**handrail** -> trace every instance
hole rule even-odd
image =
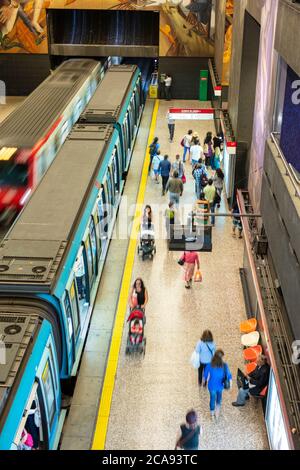
[[[271,134],[271,138],[277,150],[279,156],[286,169],[286,176],[290,176],[289,177],[294,187],[296,197],[300,198],[300,188],[299,188],[292,171],[280,147],[277,138],[275,137],[281,134],[277,132],[272,132]]]
[[[300,185],[300,180],[297,175],[292,165],[293,164],[289,164],[289,166],[294,177],[294,178],[298,185]]]
[[[261,315],[261,321],[264,333],[271,365],[274,375],[277,387],[284,419],[285,427],[288,433],[288,439],[291,449],[294,450],[295,446],[292,436],[292,431],[290,427],[289,417],[286,404],[281,386],[280,376],[278,371],[276,358],[273,349],[271,339],[271,332],[268,323],[261,291],[258,278],[257,271],[250,241],[250,236],[251,232],[248,221],[248,218],[243,218],[242,220],[244,232],[244,237],[246,252],[248,256],[253,281],[259,310]],[[237,195],[238,205],[241,213],[246,212],[243,194],[245,191],[239,189]]]

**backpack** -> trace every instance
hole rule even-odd
[[[149,147],[150,154],[151,156],[155,155],[157,149],[157,145],[156,143],[152,143]]]

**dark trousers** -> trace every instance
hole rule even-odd
[[[203,374],[204,370],[207,365],[208,364],[203,364],[201,363],[199,368],[198,371],[198,381],[199,385],[202,385]]]
[[[170,136],[170,140],[173,141],[174,137],[175,129],[175,124],[168,124],[169,132]]]
[[[167,101],[171,100],[171,87],[169,86],[165,86],[165,92],[166,100],[169,100]]]
[[[166,187],[169,180],[169,176],[162,176],[162,190],[164,194],[166,191]]]
[[[155,155],[151,155],[150,153],[150,162],[148,172],[150,173],[152,168],[152,164],[154,156]]]

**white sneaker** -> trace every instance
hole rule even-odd
[[[212,422],[215,422],[216,421],[216,417],[214,412],[211,412],[211,418]]]
[[[216,420],[218,420],[220,416],[221,407],[220,409],[220,407],[216,407],[216,411],[215,414]]]

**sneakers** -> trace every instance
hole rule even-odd
[[[221,407],[219,406],[216,407],[215,416],[216,420],[218,420],[220,416]]]
[[[232,406],[237,407],[242,407],[246,405],[242,404],[241,404],[237,402],[233,402],[232,405]]]
[[[211,412],[211,420],[212,422],[216,422],[216,419],[215,412]]]

